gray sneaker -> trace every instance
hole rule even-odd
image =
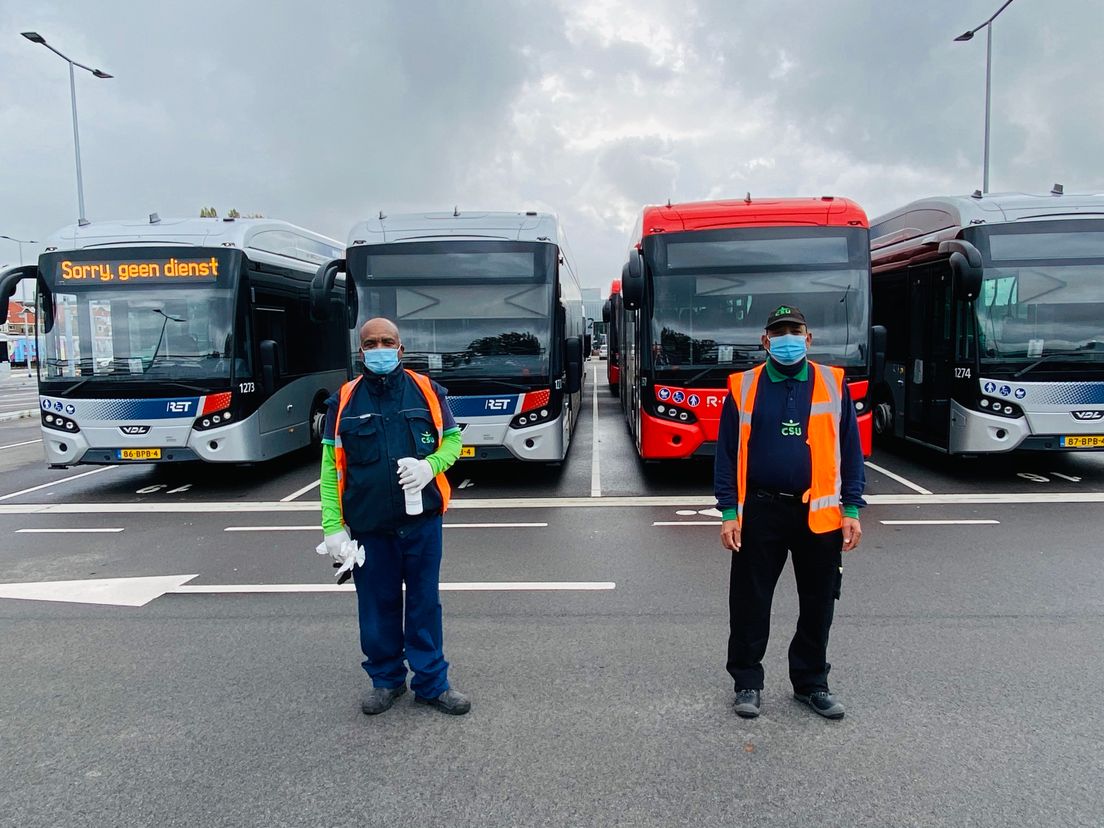
[[[471,705],[469,698],[455,689],[450,689],[433,698],[427,698],[415,695],[415,702],[435,707],[443,712],[453,715],[463,715],[469,712]]]
[[[844,717],[845,707],[827,690],[818,690],[806,695],[794,691],[794,698],[807,705],[820,716],[829,719],[839,719]]]
[[[754,689],[737,689],[735,695],[734,710],[741,718],[755,718],[760,715],[761,701],[761,691]]]
[[[375,687],[371,688],[362,696],[361,705],[362,712],[367,715],[377,715],[390,709],[396,700],[406,692],[407,688],[404,684],[393,688],[385,688]]]

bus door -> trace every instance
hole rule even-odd
[[[952,309],[951,273],[946,261],[919,265],[909,268],[909,326],[908,359],[906,365],[906,436],[940,447],[948,447],[952,377],[953,316]]]

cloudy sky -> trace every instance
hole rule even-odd
[[[840,195],[854,198],[873,216],[920,196],[968,192],[981,185],[986,40],[954,44],[953,37],[985,21],[1003,0],[437,0],[314,0],[184,0],[180,2],[0,0],[0,234],[38,240],[77,218],[68,74],[64,61],[18,34],[35,30],[72,58],[115,75],[112,80],[76,77],[88,218],[195,215],[205,205],[283,218],[344,240],[354,222],[377,213],[447,209],[552,210],[565,224],[585,283],[597,287],[619,274],[632,218],[644,203],[753,196]],[[1070,192],[1104,192],[1104,75],[1101,58],[1102,0],[1017,0],[995,21],[990,190],[1045,193],[1058,181]],[[0,239],[0,262],[18,259],[16,246]]]

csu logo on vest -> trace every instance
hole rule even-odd
[[[430,445],[435,442],[434,437],[430,432],[423,432],[420,436],[421,441],[423,444]]]
[[[802,434],[801,424],[797,421],[783,421],[781,431],[782,436],[801,436]]]

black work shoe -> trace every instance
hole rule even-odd
[[[395,701],[406,692],[407,688],[405,684],[392,688],[372,687],[362,697],[361,706],[362,712],[367,715],[376,715],[384,712],[391,708]]]
[[[845,710],[843,705],[827,690],[819,690],[806,695],[794,691],[794,698],[810,707],[815,712],[821,716],[830,719],[839,719],[844,717]]]
[[[742,718],[755,718],[760,715],[761,699],[761,691],[754,689],[741,689],[736,691],[735,697],[734,708],[735,712]]]
[[[460,692],[450,688],[434,698],[415,696],[416,703],[434,706],[443,712],[453,715],[463,715],[469,712],[471,705],[469,698]]]

